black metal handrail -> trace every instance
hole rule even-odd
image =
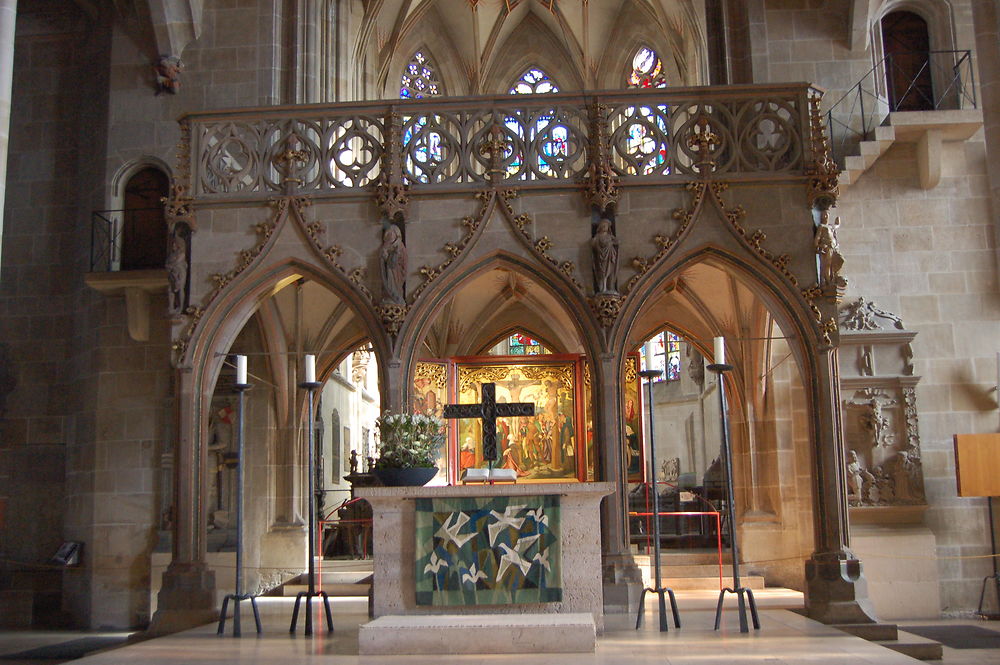
[[[157,212],[163,213],[163,208],[145,208],[119,209],[93,211],[91,217],[90,272],[112,272],[122,270],[163,268],[163,253],[166,247],[167,237],[163,238],[163,252],[136,257],[126,265],[122,265],[124,239],[131,236],[136,227],[136,215]]]
[[[944,50],[942,51],[908,52],[888,54],[877,63],[827,111],[827,125],[834,157],[842,167],[845,155],[861,141],[871,139],[875,128],[883,124],[890,113],[906,110],[951,110],[977,107],[977,101],[971,50]],[[904,60],[920,59],[922,65],[915,71],[903,67]],[[929,77],[930,95],[920,83],[922,77]],[[903,75],[902,85],[893,89],[896,74]],[[910,109],[907,105],[915,103],[920,108]]]

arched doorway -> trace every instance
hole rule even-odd
[[[896,11],[886,14],[881,20],[881,32],[886,65],[887,92],[891,111],[912,111],[933,110],[935,105],[930,58],[930,41],[927,23],[920,15],[907,11]]]
[[[258,281],[233,289],[234,301],[226,312],[213,313],[198,352],[207,360],[192,378],[207,388],[193,391],[202,408],[194,407],[197,429],[203,432],[202,481],[194,483],[202,518],[195,522],[203,530],[208,569],[227,570],[236,547],[234,488],[237,464],[245,464],[243,543],[246,589],[261,592],[274,589],[302,567],[312,499],[317,522],[349,494],[349,485],[344,481],[343,434],[362,451],[351,432],[370,431],[381,408],[380,375],[370,328],[352,300],[323,275],[303,266],[286,265],[271,269]],[[247,355],[250,388],[245,395],[245,459],[239,460],[234,445],[235,423],[234,354]],[[302,386],[306,354],[315,356],[315,376],[321,387],[311,393]],[[310,496],[307,457],[310,439],[314,445],[314,495]],[[308,421],[310,394],[313,399],[313,421]],[[220,588],[226,587],[226,578],[217,573]],[[191,394],[182,386],[181,395]],[[349,470],[350,448],[346,454]]]
[[[123,215],[121,232],[121,270],[163,269],[167,252],[167,228],[162,200],[169,195],[169,179],[163,171],[154,167],[145,167],[130,177],[125,186],[123,194]]]
[[[645,367],[664,371],[653,383],[651,408],[646,384],[634,387],[641,424],[630,427],[642,433],[642,451],[654,446],[657,468],[651,470],[644,456],[642,471],[629,475],[630,545],[639,552],[640,565],[651,544],[651,519],[637,516],[650,512],[648,499],[655,485],[662,511],[675,514],[660,518],[661,545],[668,556],[679,554],[686,565],[716,563],[719,534],[714,517],[681,513],[720,513],[723,552],[731,548],[726,535],[726,521],[735,519],[745,573],[769,584],[804,589],[803,564],[814,550],[813,491],[809,474],[814,462],[806,406],[809,399],[795,351],[798,342],[781,326],[780,312],[772,310],[760,285],[722,260],[711,258],[687,265],[664,282],[639,310],[629,336],[627,351]],[[725,337],[727,363],[734,368],[724,376],[734,468],[735,508],[727,505],[720,452],[721,426],[718,376],[706,367],[713,362],[713,337]],[[653,423],[653,439],[648,439],[650,415]]]

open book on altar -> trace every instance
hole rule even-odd
[[[514,469],[500,468],[468,468],[463,470],[461,480],[462,484],[471,483],[505,482],[514,483],[517,481],[517,473]]]

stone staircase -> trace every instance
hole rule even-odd
[[[661,586],[677,591],[702,590],[719,590],[719,571],[718,554],[714,552],[685,552],[661,551]],[[646,584],[651,585],[655,574],[652,555],[635,555],[635,560],[642,573]],[[745,570],[741,569],[740,581],[743,586],[752,590],[764,589],[764,577],[745,573]],[[727,552],[723,554],[722,585],[726,587],[733,587],[731,555]]]
[[[964,141],[970,139],[983,126],[982,112],[975,109],[895,112],[888,114],[882,125],[875,127],[873,138],[859,142],[854,153],[844,157],[844,167],[839,176],[838,183],[842,191],[854,183],[895,143],[911,143],[917,146],[916,159],[920,185],[923,189],[931,189],[937,186],[941,177],[941,143],[947,141]]]
[[[316,589],[325,591],[329,596],[347,597],[368,596],[371,585],[371,578],[373,574],[373,563],[371,559],[356,561],[317,561]],[[295,597],[299,592],[308,591],[308,573],[303,573],[275,589],[275,595]]]
[[[843,631],[919,660],[942,660],[943,651],[941,643],[900,630],[896,624],[880,623],[873,624],[843,624],[835,626]]]
[[[838,181],[839,187],[844,188],[856,182],[864,172],[868,170],[893,144],[896,140],[895,129],[890,125],[883,125],[875,128],[875,134],[873,140],[861,141],[858,145],[858,154],[845,156],[845,168],[841,171]]]

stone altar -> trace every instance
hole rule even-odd
[[[386,487],[358,488],[357,495],[373,504],[374,554],[373,613],[375,618],[389,615],[426,614],[472,615],[501,614],[590,613],[599,632],[604,627],[600,531],[600,502],[614,491],[613,483],[533,483],[517,485],[478,485],[431,487]],[[562,587],[564,596],[560,602],[460,607],[417,606],[415,598],[414,562],[415,558],[415,498],[514,496],[534,496],[558,494],[561,498]]]

